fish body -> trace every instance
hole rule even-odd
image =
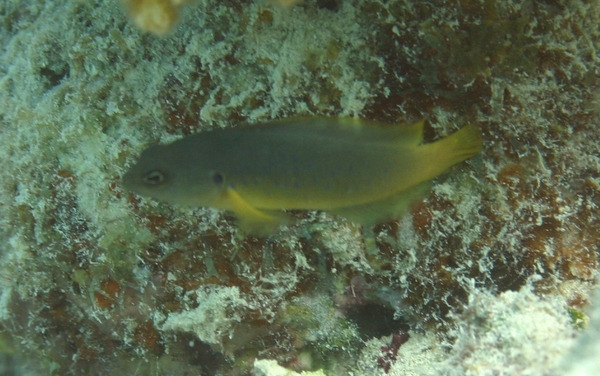
[[[241,225],[250,233],[268,234],[286,219],[277,212],[283,209],[323,210],[342,215],[354,221],[369,224],[396,217],[406,210],[409,204],[426,193],[430,181],[451,166],[478,153],[482,147],[481,135],[476,127],[469,125],[448,137],[433,143],[422,144],[423,122],[408,126],[392,125],[346,118],[307,117],[278,120],[249,126],[203,132],[183,138],[170,144],[151,146],[143,152],[138,162],[126,174],[123,179],[126,188],[142,195],[177,204],[210,207],[232,211],[239,217]]]

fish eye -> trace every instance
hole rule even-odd
[[[160,184],[164,182],[165,180],[165,175],[161,172],[156,170],[150,172],[143,176],[143,180],[146,184],[155,186]]]
[[[217,172],[215,172],[212,176],[213,182],[218,185],[222,184],[224,180],[224,179],[223,175]]]

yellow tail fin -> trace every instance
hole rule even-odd
[[[480,131],[475,125],[468,125],[453,134],[445,138],[429,144],[425,144],[420,146],[427,161],[426,171],[423,175],[425,181],[434,178],[452,166],[465,160],[475,155],[481,151],[483,147],[483,139]]]
[[[458,131],[442,140],[438,141],[440,148],[446,155],[448,167],[463,161],[475,155],[481,151],[483,147],[483,140],[480,130],[474,125],[470,124],[462,128]]]

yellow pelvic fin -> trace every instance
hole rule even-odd
[[[291,219],[283,213],[275,211],[263,211],[256,208],[247,203],[233,188],[227,188],[224,199],[227,204],[228,209],[234,212],[238,218],[238,223],[241,230],[247,234],[259,236],[266,236],[271,234],[276,231],[278,227],[289,223]]]
[[[354,222],[360,223],[364,225],[371,225],[388,220],[397,219],[408,211],[412,203],[421,199],[429,192],[431,185],[431,181],[426,181],[410,188],[406,189],[380,200],[359,205],[327,210],[333,213],[344,217]]]

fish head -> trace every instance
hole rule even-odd
[[[122,178],[123,185],[126,189],[139,195],[153,198],[168,203],[192,206],[213,206],[223,189],[223,179],[222,175],[210,168],[208,161],[203,161],[203,158],[195,158],[184,152],[174,144],[169,145],[154,145],[144,150],[136,164],[132,166]]]

